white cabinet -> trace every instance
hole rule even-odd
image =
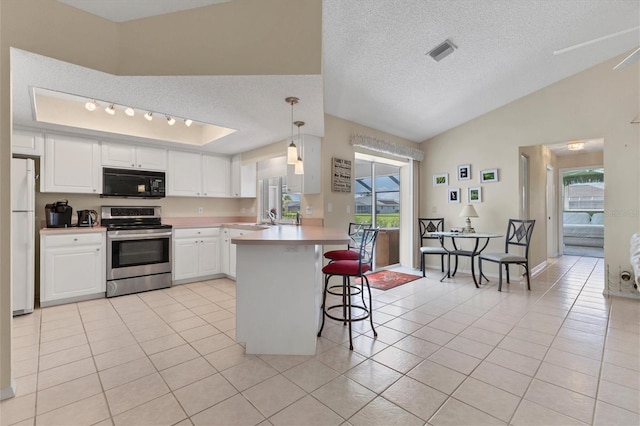
[[[102,193],[102,175],[100,145],[98,141],[61,135],[47,134],[45,138],[45,145],[44,160],[41,164],[41,192],[87,193],[98,194]]]
[[[228,197],[230,192],[229,182],[230,178],[230,162],[229,158],[194,153],[175,151],[169,151],[168,178],[167,196],[215,197]]]
[[[221,273],[220,266],[220,228],[194,228],[192,229],[175,229],[173,241],[173,281],[181,283],[185,282],[194,281]]]
[[[229,158],[213,156],[202,154],[202,188],[203,196],[208,197],[228,197],[230,194],[230,162]]]
[[[305,136],[302,148],[302,156],[304,168],[304,174],[300,175],[294,174],[294,165],[287,165],[287,184],[289,192],[305,194],[319,194],[321,191],[321,142],[320,138],[313,136]]]
[[[40,303],[42,307],[62,303],[66,303],[105,296],[106,286],[106,276],[105,233],[100,231],[95,233],[70,233],[46,235],[41,235],[40,240],[41,253],[40,264]]]
[[[235,278],[236,276],[237,265],[236,258],[236,245],[231,243],[231,239],[235,237],[247,234],[249,232],[255,232],[255,231],[226,228],[222,228],[221,249],[221,272],[230,277]]]
[[[135,168],[149,170],[166,171],[167,165],[167,151],[164,149],[130,145],[107,142],[102,142],[101,149],[101,160],[103,166],[107,166],[125,168]]]
[[[12,147],[12,153],[22,155],[35,157],[39,157],[42,155],[44,143],[44,137],[42,133],[16,129],[13,131],[11,143]]]
[[[251,162],[246,164],[242,164],[241,154],[237,154],[231,158],[231,197],[237,197],[256,198],[257,173],[257,166],[256,162]]]

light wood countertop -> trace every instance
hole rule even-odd
[[[343,230],[310,226],[276,225],[264,230],[250,233],[245,235],[232,238],[231,243],[240,245],[242,244],[253,245],[333,245],[346,244],[350,241],[347,233]]]

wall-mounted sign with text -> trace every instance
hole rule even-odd
[[[350,193],[352,184],[352,161],[336,158],[332,158],[332,192],[337,192]]]

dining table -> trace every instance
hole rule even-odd
[[[471,232],[449,231],[439,231],[435,232],[431,232],[426,235],[438,238],[442,247],[448,254],[447,270],[440,282],[447,278],[453,277],[457,271],[457,259],[453,273],[451,273],[450,260],[450,256],[463,256],[471,258],[471,274],[476,288],[479,288],[478,280],[476,279],[474,259],[478,256],[486,249],[491,239],[504,237],[504,234],[489,232]],[[459,248],[456,239],[461,240],[473,241],[473,249],[465,249]],[[483,274],[482,276],[489,282],[488,278]]]

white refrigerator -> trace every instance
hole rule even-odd
[[[11,254],[12,268],[13,316],[33,312],[34,306],[34,294],[35,286],[34,282],[35,270],[35,220],[34,214],[35,196],[35,180],[34,161],[30,159],[13,159],[12,160],[12,190],[11,194],[12,202],[12,220],[11,239],[12,245]]]

